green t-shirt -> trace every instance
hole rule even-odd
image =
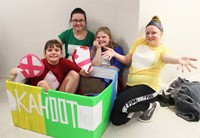
[[[66,30],[63,32],[58,36],[62,42],[64,45],[65,43],[65,58],[71,58],[71,56],[73,53],[76,47],[77,48],[79,46],[88,46],[88,47],[92,46],[94,39],[94,34],[90,31],[87,30],[87,34],[85,38],[83,40],[79,40],[75,38],[72,27],[71,29],[67,30]]]

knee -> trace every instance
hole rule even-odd
[[[127,118],[127,116],[128,114],[120,112],[116,110],[112,110],[110,117],[110,121],[111,121],[113,125],[118,126],[122,125],[126,123],[131,119],[129,118]]]
[[[45,92],[47,92],[49,88],[49,87],[48,83],[44,80],[42,80],[38,82],[37,86],[39,87],[43,87]]]
[[[38,86],[40,87],[46,85],[48,83],[44,80],[42,80],[38,82],[37,85]]]
[[[117,126],[122,125],[122,122],[121,124],[120,119],[115,117],[115,115],[111,114],[110,117],[110,121],[111,121],[113,125]]]
[[[80,77],[79,73],[76,72],[72,70],[68,73],[68,77],[69,76],[72,78],[77,80],[78,82],[80,78]]]
[[[114,102],[114,107],[119,111],[121,111],[123,107],[125,104],[124,100],[123,102],[122,99],[116,98]]]

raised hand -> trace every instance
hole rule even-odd
[[[98,41],[95,40],[93,43],[93,44],[97,49],[100,48],[101,48],[101,47],[98,42]]]
[[[102,56],[107,57],[110,61],[111,59],[111,58],[115,56],[116,52],[111,48],[105,47],[103,48],[107,50],[104,52],[102,52]]]
[[[177,68],[178,71],[181,67],[182,72],[184,72],[185,68],[190,72],[191,72],[191,68],[190,70],[191,67],[195,69],[197,69],[197,67],[192,64],[192,61],[197,61],[197,59],[188,57],[180,57],[182,58],[178,58],[178,64],[179,64]]]

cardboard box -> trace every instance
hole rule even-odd
[[[109,123],[109,119],[114,100],[116,96],[117,79],[118,75],[116,70],[105,68],[99,67],[95,67],[91,73],[93,77],[109,79],[112,79],[112,83],[99,94],[95,96],[87,96],[75,94],[66,93],[54,90],[49,90],[48,93],[44,93],[43,88],[36,87],[11,81],[11,79],[6,80],[6,86],[9,103],[12,115],[13,122],[15,126],[30,130],[50,136],[54,137],[65,138],[100,138],[105,131]]]

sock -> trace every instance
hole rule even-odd
[[[134,114],[134,112],[132,112],[128,114],[127,118],[132,118]]]
[[[151,104],[153,103],[150,103],[148,109],[147,110],[151,109],[153,105]]]

